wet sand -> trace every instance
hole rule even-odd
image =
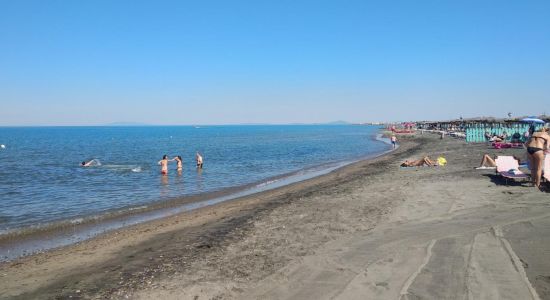
[[[70,298],[205,299],[541,299],[550,299],[550,204],[550,195],[523,184],[506,185],[490,170],[474,170],[484,153],[517,154],[524,158],[524,149],[489,150],[486,145],[468,145],[463,141],[427,134],[401,138],[401,147],[388,155],[354,164],[317,178],[159,220],[126,228],[77,244],[0,265],[0,298]],[[405,159],[418,158],[424,155],[446,157],[449,163],[446,167],[401,169],[398,164]]]

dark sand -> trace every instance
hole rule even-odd
[[[403,138],[400,149],[385,156],[351,165],[324,176],[191,212],[119,230],[88,241],[0,265],[0,298],[70,298],[221,299],[550,299],[550,195],[524,184],[506,185],[490,170],[474,170],[484,153],[517,154],[524,158],[524,149],[491,150],[485,145],[468,145],[464,141],[427,134]],[[443,154],[449,162],[446,167],[401,169],[398,164],[406,159],[419,158],[425,154],[433,158]]]

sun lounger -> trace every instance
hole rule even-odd
[[[507,184],[509,179],[515,180],[518,179],[529,179],[529,175],[526,174],[519,170],[519,166],[518,161],[513,158],[515,157],[509,156],[499,156],[495,159],[496,167],[496,172],[504,178]]]

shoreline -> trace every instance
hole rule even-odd
[[[352,158],[309,167],[289,173],[279,175],[241,186],[232,187],[217,191],[183,197],[178,197],[135,207],[129,207],[101,213],[100,215],[95,215],[45,224],[37,227],[33,226],[12,230],[0,235],[0,263],[15,260],[21,257],[31,256],[85,241],[110,232],[188,212],[227,201],[231,201],[279,188],[326,175],[349,165],[383,156],[397,149],[390,148],[382,152],[366,155],[356,158]],[[380,130],[375,136],[371,136],[371,140],[390,145],[389,139],[384,138]]]
[[[550,299],[550,281],[545,279],[550,269],[547,259],[550,243],[546,233],[550,230],[550,209],[547,194],[522,183],[507,183],[491,170],[474,170],[484,153],[499,155],[525,155],[524,149],[490,149],[484,144],[468,144],[460,140],[426,134],[400,138],[402,147],[386,155],[371,160],[358,162],[319,177],[177,215],[113,231],[83,242],[0,264],[0,294],[7,298],[21,299],[84,298],[123,299],[395,299],[412,296],[427,299],[461,299],[470,296],[481,299],[489,289],[505,299]],[[445,167],[399,168],[400,162],[425,156],[435,157],[444,155],[449,163]]]
[[[111,260],[114,252],[135,248],[131,253],[139,252],[141,256],[149,250],[147,244],[159,244],[152,240],[163,239],[162,244],[172,243],[164,240],[164,235],[174,232],[185,236],[184,248],[194,245],[199,244],[198,248],[202,252],[211,248],[210,242],[204,242],[203,235],[195,232],[202,232],[216,240],[225,236],[235,229],[244,226],[250,218],[254,218],[258,212],[269,210],[281,205],[285,205],[293,201],[287,198],[304,197],[317,192],[321,187],[334,186],[340,182],[357,180],[364,171],[366,166],[379,164],[401,156],[407,150],[418,145],[414,142],[406,142],[397,150],[372,159],[355,162],[326,174],[303,181],[217,204],[159,219],[122,228],[96,236],[90,239],[36,254],[20,257],[11,261],[0,262],[0,268],[4,273],[14,271],[19,275],[30,274],[34,273],[34,268],[42,268],[46,267],[51,270],[52,274],[61,273],[53,278],[49,274],[43,275],[44,282],[38,284],[42,288],[36,289],[37,293],[43,292],[42,284],[51,287],[51,291],[59,291],[59,287],[56,282],[65,282],[58,277],[66,274],[63,270],[89,266],[91,272],[97,272],[97,267],[102,268],[104,259]],[[16,286],[16,294],[39,296],[28,290],[27,283],[18,276],[7,276],[11,279],[7,286]],[[135,259],[134,264],[150,263],[149,259]],[[76,276],[90,276],[74,270],[81,275],[72,275],[66,279]],[[124,258],[129,255],[121,254]],[[87,255],[81,257],[82,252]],[[137,256],[132,254],[132,259]]]

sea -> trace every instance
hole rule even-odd
[[[236,125],[232,126],[157,126],[39,127],[0,127],[0,259],[7,259],[79,241],[109,230],[208,205],[317,176],[358,160],[379,155],[390,150],[389,144],[376,138],[380,128],[376,126],[336,125]],[[178,155],[183,158],[183,171],[177,172],[175,162],[170,162],[168,176],[161,176],[158,162],[165,154],[172,158]],[[198,151],[204,158],[203,169],[196,169],[195,155]],[[94,160],[92,167],[82,167],[80,162]],[[40,232],[48,232],[47,238],[36,234]]]

